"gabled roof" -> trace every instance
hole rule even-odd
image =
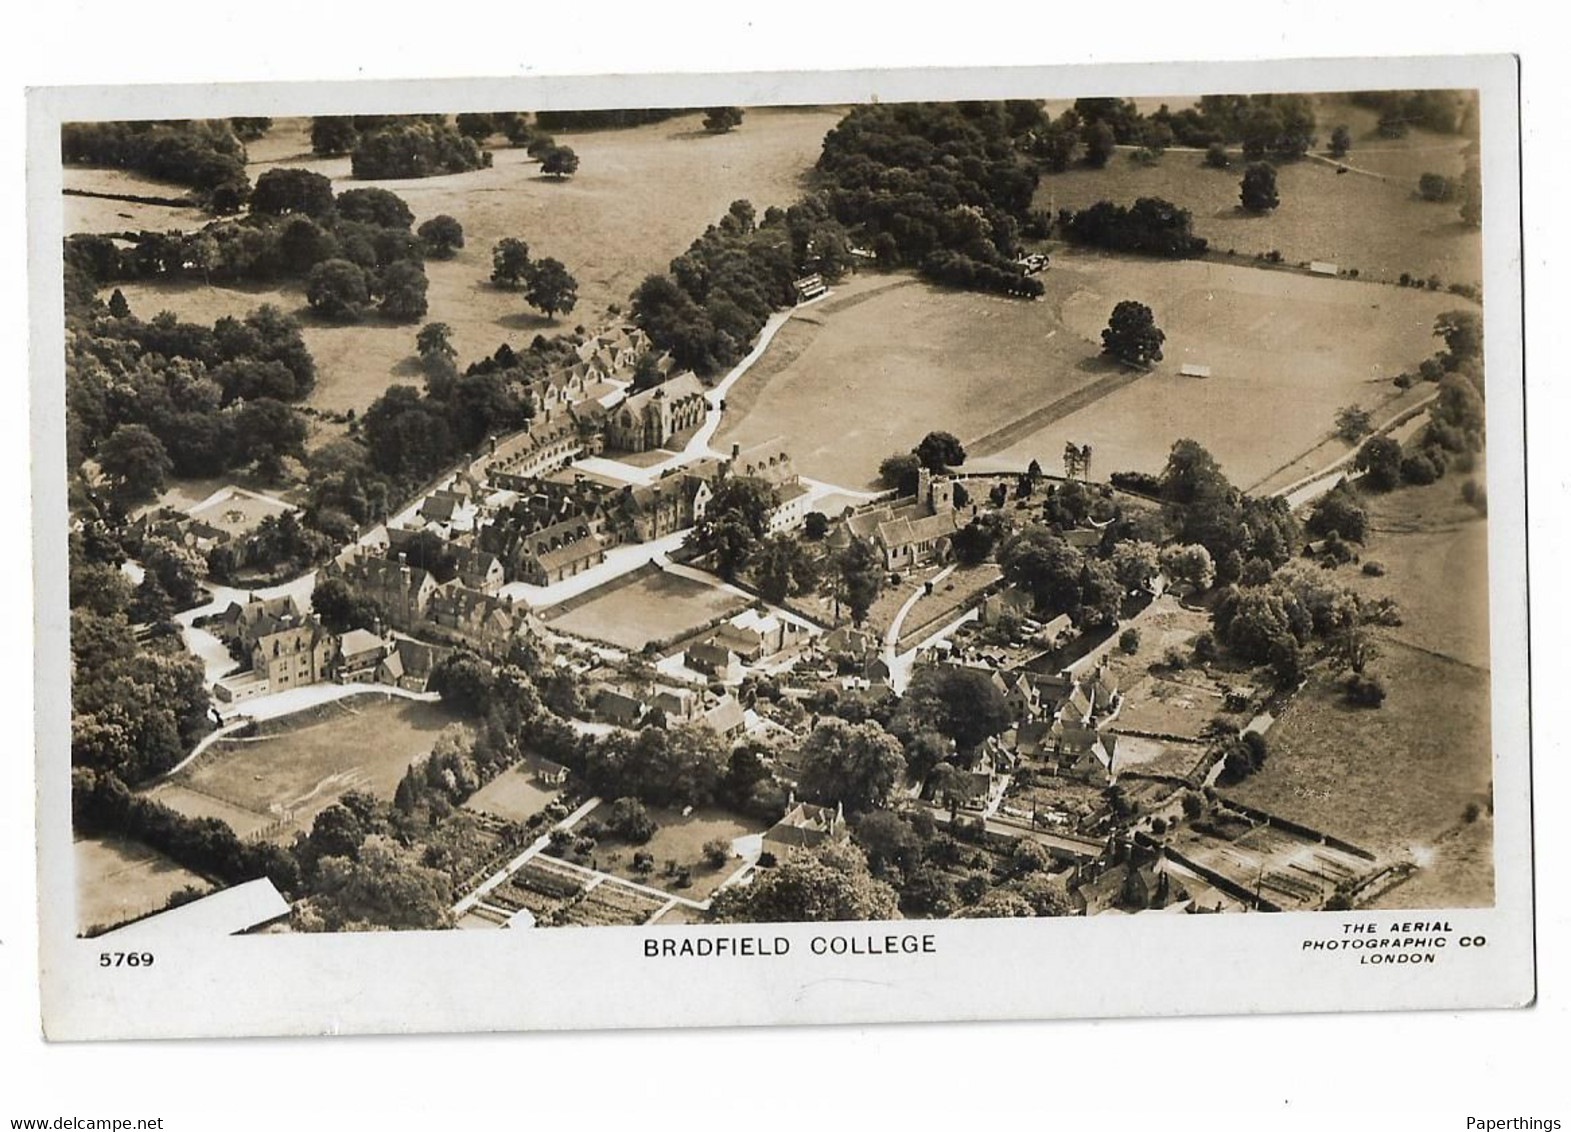
[[[745,712],[738,700],[728,695],[723,697],[716,705],[705,712],[701,720],[713,730],[723,735],[742,728],[745,724]]]
[[[385,642],[375,634],[363,629],[356,628],[344,633],[340,639],[340,651],[346,657],[356,656],[374,651],[379,651],[385,647]]]

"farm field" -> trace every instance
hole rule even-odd
[[[1374,851],[1411,851],[1424,866],[1416,878],[1391,892],[1384,906],[1421,906],[1425,888],[1474,894],[1483,904],[1493,897],[1490,854],[1463,851],[1468,832],[1453,846],[1447,832],[1458,825],[1469,802],[1488,808],[1492,777],[1487,660],[1487,613],[1478,597],[1485,592],[1485,523],[1459,515],[1457,476],[1427,487],[1400,490],[1371,502],[1372,519],[1380,529],[1371,537],[1363,559],[1379,559],[1388,573],[1376,579],[1342,569],[1343,580],[1369,596],[1398,595],[1404,624],[1375,634],[1380,653],[1370,667],[1384,682],[1389,696],[1376,710],[1345,707],[1338,685],[1318,675],[1270,731],[1271,756],[1262,771],[1230,791],[1242,801],[1344,837]]]
[[[678,255],[737,198],[751,199],[760,213],[771,204],[788,205],[800,194],[802,177],[817,159],[823,136],[841,117],[834,108],[750,109],[742,126],[731,134],[711,136],[701,130],[699,113],[636,128],[557,134],[582,160],[579,174],[561,183],[540,176],[536,163],[498,137],[493,168],[420,180],[358,181],[350,177],[349,158],[312,158],[306,119],[280,120],[266,137],[248,147],[252,180],[274,165],[302,166],[332,177],[336,190],[376,186],[399,193],[415,214],[416,225],[439,213],[457,217],[465,230],[466,247],[450,261],[428,261],[430,320],[448,322],[462,364],[492,352],[503,342],[520,349],[536,336],[603,322],[608,304],[625,305],[637,284]],[[302,288],[231,290],[198,285],[154,286],[139,283],[122,286],[133,311],[143,318],[168,308],[187,320],[207,322],[272,302],[300,316],[320,377],[308,404],[331,410],[364,409],[391,382],[421,383],[412,348],[417,327],[370,322],[356,327],[331,326],[309,317]],[[491,247],[504,235],[524,238],[535,257],[554,256],[579,280],[578,307],[553,323],[528,308],[520,295],[489,286]],[[141,206],[67,196],[66,232],[143,227],[142,222],[117,217]],[[161,195],[169,188],[114,170],[67,169],[66,185]],[[146,227],[195,227],[202,218],[173,215]]]
[[[208,881],[147,846],[116,836],[77,836],[73,842],[77,885],[77,929],[79,933],[115,926],[163,908],[170,896],[188,886],[207,891],[211,886]]]
[[[571,608],[547,618],[554,629],[636,651],[653,641],[669,642],[713,620],[745,608],[750,600],[716,586],[655,570],[595,590],[589,600],[570,604]]]
[[[1330,436],[1336,409],[1354,402],[1373,409],[1399,394],[1390,380],[1435,351],[1434,317],[1465,302],[1455,296],[1206,261],[1169,262],[1063,251],[1040,278],[1048,290],[1039,303],[950,291],[926,285],[877,287],[858,278],[854,304],[811,307],[788,322],[760,361],[731,392],[716,446],[783,438],[802,474],[849,487],[874,486],[878,464],[887,454],[912,447],[931,428],[955,432],[971,453],[966,470],[1019,469],[1036,457],[1052,472],[1067,441],[1094,446],[1094,477],[1116,470],[1160,471],[1172,442],[1187,435],[1207,446],[1235,482],[1246,485],[1273,473]],[[1164,361],[1145,375],[1100,358],[1100,334],[1114,305],[1128,296],[1149,304],[1167,336]],[[1212,366],[1210,380],[1178,376],[1185,361]]]
[[[222,816],[242,837],[268,828],[268,836],[289,839],[297,829],[308,829],[316,814],[353,789],[389,799],[410,762],[428,753],[451,718],[436,704],[371,696],[354,698],[266,725],[264,734],[255,738],[219,740],[186,769],[152,790],[153,796],[188,816]]]
[[[1425,278],[1435,274],[1445,283],[1478,283],[1482,276],[1481,234],[1461,224],[1456,203],[1428,203],[1416,198],[1417,179],[1426,172],[1460,175],[1468,140],[1456,135],[1439,135],[1416,130],[1403,139],[1383,139],[1375,132],[1376,114],[1338,99],[1321,98],[1317,107],[1319,145],[1323,148],[1335,124],[1348,124],[1354,145],[1342,162],[1351,172],[1338,175],[1335,162],[1311,157],[1278,166],[1279,208],[1263,216],[1248,215],[1239,208],[1239,183],[1245,161],[1235,150],[1233,167],[1220,170],[1203,166],[1201,152],[1171,149],[1155,165],[1141,165],[1121,149],[1102,170],[1075,167],[1061,174],[1043,174],[1034,207],[1082,209],[1103,198],[1127,205],[1142,196],[1162,197],[1192,212],[1196,234],[1206,237],[1217,252],[1233,249],[1247,257],[1277,249],[1289,263],[1324,259],[1378,281],[1395,282],[1404,271]],[[1169,102],[1176,110],[1190,100],[1174,99]]]
[[[595,856],[600,871],[696,901],[703,901],[745,862],[739,857],[733,857],[717,870],[703,859],[702,846],[713,838],[731,842],[739,838],[759,835],[767,828],[766,824],[713,807],[698,808],[684,818],[679,811],[650,807],[648,812],[660,827],[646,844],[634,846],[608,835],[597,844]],[[684,889],[675,887],[674,878],[663,874],[668,861],[690,869],[691,886]],[[654,873],[640,874],[632,868],[633,854],[639,850],[653,853],[656,867]]]

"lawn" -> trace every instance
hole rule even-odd
[[[745,608],[751,600],[721,588],[656,570],[637,574],[595,590],[586,602],[564,603],[563,611],[547,613],[552,628],[638,652],[651,642],[670,642],[709,622]]]
[[[1478,283],[1482,276],[1481,233],[1461,225],[1457,203],[1427,203],[1415,196],[1419,176],[1430,171],[1456,176],[1463,170],[1466,139],[1416,130],[1404,139],[1380,139],[1375,131],[1376,114],[1334,97],[1321,96],[1317,110],[1322,147],[1337,123],[1349,125],[1354,147],[1341,163],[1351,170],[1339,176],[1334,163],[1309,157],[1277,168],[1279,207],[1264,215],[1245,214],[1239,207],[1239,184],[1245,162],[1235,150],[1233,168],[1218,170],[1204,166],[1199,152],[1173,150],[1148,167],[1130,159],[1127,149],[1116,153],[1104,169],[1077,168],[1041,177],[1035,207],[1084,209],[1102,198],[1127,205],[1144,196],[1162,197],[1192,212],[1195,231],[1221,253],[1233,249],[1248,256],[1277,249],[1290,264],[1319,259],[1358,269],[1362,277],[1395,283],[1404,271],[1425,279],[1435,274],[1445,283]],[[1190,100],[1172,99],[1175,109]]]
[[[308,829],[316,814],[353,789],[389,799],[410,762],[429,753],[440,731],[452,721],[439,705],[370,695],[342,701],[265,725],[263,734],[253,738],[220,740],[176,776],[152,790],[155,797],[185,814],[224,817],[242,837],[261,828],[275,827],[269,835],[288,839],[296,829]]]
[[[660,270],[724,214],[731,200],[749,198],[760,213],[769,205],[787,206],[801,194],[803,175],[817,159],[823,136],[842,116],[835,108],[751,109],[741,129],[711,137],[699,127],[699,113],[631,129],[557,134],[581,159],[580,173],[561,183],[542,177],[528,155],[497,138],[493,168],[419,180],[360,182],[349,177],[349,158],[312,158],[305,120],[280,120],[266,137],[248,147],[252,180],[274,165],[304,166],[332,177],[337,190],[376,185],[393,190],[407,202],[419,223],[439,213],[457,217],[465,231],[466,246],[453,260],[428,262],[430,320],[448,322],[462,364],[493,351],[504,342],[521,349],[537,335],[603,322],[608,304],[623,305],[644,276]],[[305,337],[319,368],[319,383],[308,403],[328,410],[363,409],[393,381],[421,383],[413,356],[414,327],[372,323],[347,329],[318,323],[306,316]],[[579,282],[578,307],[553,324],[526,307],[520,295],[496,290],[488,284],[491,248],[504,235],[524,238],[535,256],[561,259]],[[295,313],[305,306],[302,289],[245,290],[129,284],[122,287],[135,313],[147,318],[167,307],[185,318],[207,322],[272,301]],[[67,231],[142,228],[141,206],[65,197]],[[155,191],[145,180],[114,171],[70,169],[66,185],[145,193]],[[169,218],[147,217],[147,228],[196,227],[200,217],[164,210]]]
[[[523,822],[542,810],[561,793],[560,788],[545,787],[538,782],[534,771],[524,763],[519,763],[505,770],[465,801],[464,806],[469,809],[491,814],[510,821]]]
[[[1399,394],[1390,380],[1435,351],[1434,317],[1465,302],[1455,296],[1208,261],[1167,262],[1064,250],[1044,275],[1045,297],[1036,303],[920,285],[867,289],[876,277],[857,278],[858,302],[836,309],[834,302],[810,308],[787,323],[758,364],[733,388],[716,445],[782,439],[803,474],[847,487],[873,487],[879,462],[889,453],[909,448],[931,429],[952,431],[968,449],[967,470],[1018,470],[1034,459],[1056,472],[1065,442],[1093,445],[1093,477],[1121,470],[1159,471],[1174,440],[1190,436],[1210,448],[1234,483],[1251,485],[1327,440],[1339,407],[1357,403],[1374,410]],[[1163,362],[1148,374],[1100,358],[1100,334],[1114,305],[1126,297],[1149,304],[1166,336]],[[1211,379],[1180,377],[1178,368],[1188,361],[1211,366]]]
[[[722,882],[745,863],[740,857],[732,856],[719,870],[710,866],[703,856],[702,848],[705,843],[716,838],[729,842],[751,835],[759,835],[767,828],[767,824],[712,807],[698,808],[684,818],[679,811],[650,807],[649,814],[660,826],[649,842],[635,846],[608,835],[598,842],[594,856],[600,871],[696,901],[702,901],[714,892]],[[675,878],[665,873],[668,862],[691,869],[691,886],[686,889],[675,887]],[[648,851],[654,855],[655,870],[647,874],[638,873],[632,868],[633,856],[636,851]]]
[[[189,886],[205,890],[212,887],[205,879],[142,844],[112,835],[100,836],[77,836],[74,841],[78,933],[108,928],[162,909],[171,895]]]
[[[1474,830],[1451,836],[1469,802],[1488,803],[1492,778],[1486,592],[1485,523],[1456,499],[1457,479],[1449,478],[1429,487],[1402,489],[1369,502],[1375,529],[1364,556],[1382,562],[1387,573],[1375,579],[1343,566],[1340,578],[1369,596],[1397,596],[1404,624],[1377,631],[1378,654],[1369,669],[1383,680],[1389,694],[1381,709],[1354,709],[1343,705],[1339,688],[1322,675],[1313,680],[1269,733],[1271,755],[1263,771],[1232,790],[1241,800],[1342,836],[1373,850],[1411,851],[1424,866],[1415,880],[1393,891],[1382,904],[1408,906],[1443,903],[1446,892],[1465,903],[1489,902],[1493,888],[1487,854],[1466,850]],[[1514,750],[1500,757],[1526,757]]]

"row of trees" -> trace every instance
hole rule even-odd
[[[65,123],[61,130],[62,158],[66,164],[98,165],[131,170],[168,182],[188,186],[201,205],[221,215],[241,210],[252,188],[246,170],[246,150],[231,121],[222,120],[167,122],[105,122]]]

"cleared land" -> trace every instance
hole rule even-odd
[[[113,836],[78,836],[73,843],[77,884],[77,921],[79,933],[110,927],[162,909],[172,894],[191,886],[205,891],[211,887],[206,879],[142,844]]]
[[[554,629],[636,651],[653,642],[668,642],[719,618],[747,607],[749,600],[721,588],[655,570],[593,591],[593,596],[548,619]]]
[[[1459,485],[1454,476],[1424,489],[1405,488],[1371,502],[1377,526],[1363,557],[1382,561],[1388,573],[1375,579],[1341,568],[1342,579],[1373,596],[1398,595],[1405,624],[1378,632],[1379,654],[1370,669],[1384,681],[1389,696],[1379,710],[1346,707],[1338,683],[1319,676],[1296,698],[1269,734],[1272,752],[1264,770],[1231,790],[1240,800],[1346,838],[1373,851],[1411,852],[1423,867],[1416,878],[1381,900],[1386,907],[1489,904],[1493,897],[1492,855],[1486,852],[1460,851],[1477,832],[1467,831],[1454,849],[1446,833],[1460,824],[1469,802],[1487,809],[1492,783],[1487,645],[1486,524],[1455,498]],[[1525,757],[1525,752],[1510,751],[1500,757]]]
[[[350,177],[349,158],[312,158],[306,120],[284,120],[248,149],[252,179],[277,165],[309,168],[333,178],[336,190],[373,186],[391,189],[407,202],[419,223],[441,213],[456,216],[465,230],[466,246],[453,260],[428,262],[430,321],[447,321],[462,363],[492,352],[504,342],[521,349],[536,336],[601,322],[610,303],[625,305],[646,274],[662,270],[740,197],[758,208],[791,203],[801,193],[803,176],[818,158],[823,136],[842,116],[833,108],[751,109],[739,130],[718,137],[704,134],[697,113],[638,128],[556,135],[580,155],[580,173],[560,183],[540,176],[538,163],[496,138],[493,168],[420,180],[358,181]],[[308,315],[302,288],[235,290],[202,286],[130,284],[122,287],[135,313],[145,318],[167,308],[187,319],[208,323],[270,301],[302,316],[306,340],[319,368],[319,383],[308,403],[328,410],[363,409],[391,382],[421,383],[413,355],[415,326],[328,326]],[[489,286],[491,248],[504,235],[525,238],[534,256],[559,258],[579,281],[578,307],[553,323],[528,308],[520,295]],[[168,217],[143,216],[139,206],[67,196],[65,231],[196,228],[203,218],[186,210],[166,210]],[[165,196],[169,187],[117,171],[66,169],[66,186]]]
[[[804,475],[847,486],[872,486],[882,457],[913,446],[931,428],[955,432],[972,453],[966,469],[1019,469],[1035,458],[1055,471],[1066,441],[1094,446],[1093,476],[1117,470],[1159,471],[1174,440],[1191,436],[1212,451],[1234,482],[1251,484],[1326,441],[1338,407],[1356,403],[1374,409],[1399,394],[1390,380],[1434,352],[1435,315],[1464,303],[1455,296],[1213,262],[1171,262],[1064,251],[1044,275],[1045,295],[1039,303],[944,290],[926,285],[876,287],[877,276],[854,280],[854,303],[817,305],[791,320],[731,394],[716,446],[783,438]],[[1115,304],[1126,297],[1146,302],[1167,335],[1163,362],[1148,374],[1100,358],[1100,335]],[[1211,366],[1209,380],[1178,376],[1187,361]]]
[[[1277,249],[1289,263],[1320,260],[1359,270],[1362,277],[1395,283],[1404,271],[1424,279],[1436,274],[1444,283],[1478,283],[1482,277],[1481,233],[1460,223],[1457,203],[1428,203],[1415,195],[1419,176],[1430,171],[1457,177],[1463,169],[1467,139],[1415,130],[1404,139],[1383,139],[1375,132],[1376,114],[1338,99],[1320,98],[1317,110],[1321,147],[1337,123],[1347,124],[1354,140],[1351,152],[1340,162],[1351,171],[1338,175],[1335,162],[1310,157],[1278,166],[1279,207],[1264,216],[1244,213],[1239,206],[1239,183],[1245,161],[1235,150],[1233,168],[1219,170],[1203,166],[1200,152],[1171,150],[1150,167],[1132,160],[1122,149],[1100,170],[1077,167],[1060,174],[1043,174],[1034,205],[1039,208],[1084,208],[1103,198],[1127,205],[1142,196],[1162,197],[1192,212],[1196,232],[1222,253],[1232,249],[1247,257]],[[1190,100],[1173,99],[1175,109]]]
[[[267,836],[287,839],[298,829],[308,829],[316,814],[353,789],[389,798],[410,762],[430,752],[439,732],[453,720],[436,704],[367,695],[265,725],[265,733],[254,738],[219,740],[192,764],[151,793],[161,801],[192,817],[216,816],[228,821],[241,837],[267,829]]]

